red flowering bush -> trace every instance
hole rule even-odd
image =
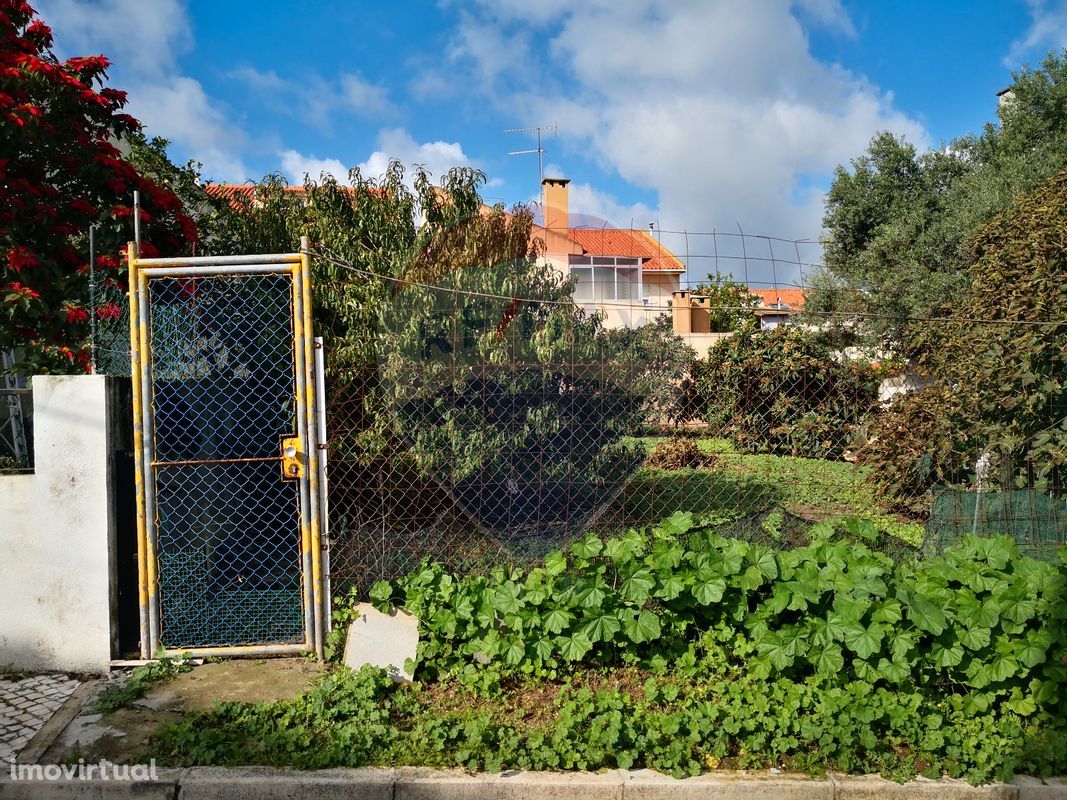
[[[88,285],[88,228],[96,223],[100,278],[125,286],[124,265],[120,256],[125,242],[132,237],[132,191],[141,191],[143,252],[181,254],[196,238],[196,228],[176,195],[139,173],[114,144],[141,138],[139,122],[124,112],[126,93],[104,86],[109,61],[103,54],[60,61],[52,52],[52,31],[23,0],[0,0],[0,254],[0,349],[15,349],[21,354],[20,371],[78,372],[88,365],[88,335],[91,313]],[[95,310],[99,318],[113,314],[109,308]]]

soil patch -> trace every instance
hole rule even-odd
[[[148,742],[162,725],[180,720],[188,713],[208,710],[221,701],[268,702],[294,698],[307,691],[324,668],[316,662],[303,658],[277,658],[273,659],[237,659],[204,664],[178,675],[171,681],[154,686],[141,698],[127,706],[105,715],[84,713],[74,718],[43,756],[42,763],[68,763],[83,758],[88,762],[104,758],[116,763],[133,763],[146,751]],[[92,707],[93,698],[89,698],[85,708]]]

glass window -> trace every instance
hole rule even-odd
[[[634,301],[640,299],[640,266],[615,266],[601,265],[600,261],[612,264],[616,261],[638,264],[639,259],[616,259],[612,257],[580,257],[572,256],[570,260],[570,272],[576,279],[574,298],[577,302]],[[593,262],[596,266],[582,266],[578,258]]]
[[[638,299],[639,277],[637,270],[620,267],[616,269],[616,299],[629,301]]]
[[[615,300],[615,271],[614,267],[594,267],[594,301]]]
[[[592,269],[588,267],[573,267],[571,270],[572,275],[576,277],[576,285],[573,298],[577,301],[593,301]]]

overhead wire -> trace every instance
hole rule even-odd
[[[486,292],[482,292],[431,284],[408,278],[388,275],[359,267],[349,261],[331,253],[322,245],[312,245],[318,257],[325,261],[358,274],[400,285],[484,299],[569,307],[595,304],[571,300],[557,300],[542,298],[525,298]],[[993,324],[1035,326],[1058,326],[1067,325],[1067,320],[1011,320],[992,318],[964,317],[927,317],[895,315],[858,311],[819,311],[802,309],[797,312],[809,316],[892,320],[912,322]],[[611,308],[627,308],[669,311],[674,307],[668,304],[647,304],[643,302],[612,301],[598,301]],[[719,311],[752,310],[737,306],[726,305],[722,306],[701,306],[702,309]]]

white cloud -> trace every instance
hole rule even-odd
[[[56,34],[56,45],[65,56],[102,52],[112,59],[116,67],[128,75],[139,74],[149,77],[157,77],[174,71],[177,56],[191,47],[193,42],[190,22],[179,0],[97,0],[40,0],[33,4]]]
[[[328,173],[342,183],[348,183],[348,170],[340,160],[331,158],[322,159],[302,154],[294,150],[290,149],[280,153],[283,172],[292,184],[303,184],[306,175],[317,182],[322,173]]]
[[[421,165],[437,179],[454,167],[472,166],[473,162],[464,152],[460,144],[456,142],[435,141],[419,143],[404,128],[387,128],[379,132],[377,149],[364,161],[357,166],[366,177],[376,177],[385,173],[391,159],[396,159],[406,166]]]
[[[408,92],[416,101],[423,102],[453,97],[461,88],[448,79],[446,75],[441,74],[438,67],[434,66],[420,69],[408,83]]]
[[[239,127],[230,122],[218,105],[206,95],[200,83],[188,77],[176,76],[163,79],[137,94],[136,103],[130,102],[135,114],[142,120],[149,135],[159,135],[177,142],[205,165],[205,178],[233,182],[242,182],[251,178],[239,155],[247,141],[247,136]]]
[[[283,79],[273,70],[261,71],[249,66],[243,66],[231,71],[228,76],[243,83],[253,90],[262,93],[268,93],[272,94],[288,92],[290,88],[290,82]]]
[[[527,32],[521,28],[506,32],[494,21],[481,19],[472,14],[464,12],[456,32],[456,37],[447,48],[446,53],[449,58],[456,61],[465,61],[471,67],[478,82],[485,90],[491,88],[498,78],[505,74],[518,77],[531,65],[532,59],[529,55],[529,38]],[[463,81],[453,81],[455,85]]]
[[[350,108],[362,114],[377,116],[395,113],[396,109],[390,101],[386,90],[383,86],[371,83],[358,74],[345,74],[340,78],[341,96]]]
[[[1013,69],[1019,67],[1028,56],[1036,56],[1038,61],[1043,60],[1046,50],[1067,48],[1067,0],[1026,0],[1031,16],[1031,24],[1023,36],[1012,43],[1009,53],[1003,61],[1006,66]]]
[[[599,190],[587,183],[572,183],[569,187],[569,210],[572,216],[580,216],[572,224],[594,227],[643,228],[658,218],[658,211],[642,203],[630,204],[621,203],[611,194]]]
[[[743,4],[722,0],[680,0],[667,8],[652,0],[600,0],[552,5],[552,13],[515,2],[480,1],[479,12],[462,13],[451,57],[457,68],[468,69],[500,110],[518,120],[558,121],[559,161],[569,152],[594,158],[603,169],[659,196],[659,209],[646,209],[669,230],[735,230],[738,222],[746,231],[796,238],[817,237],[821,228],[822,192],[811,188],[812,176],[829,176],[833,168],[859,154],[878,130],[892,130],[923,148],[930,141],[922,125],[894,107],[892,95],[837,65],[821,62],[811,54],[805,21],[845,35],[855,35],[850,20],[836,0],[803,0],[796,7],[783,0]],[[611,206],[590,187],[585,197],[594,213],[604,211],[629,224],[627,209]],[[582,194],[583,175],[570,174],[574,199]]]
[[[817,24],[852,38],[857,35],[855,28],[840,0],[795,0],[795,6],[802,15]]]
[[[391,101],[385,87],[369,82],[358,73],[342,73],[335,82],[327,81],[317,75],[310,75],[299,78],[282,78],[273,70],[262,71],[249,66],[244,66],[230,72],[228,76],[242,83],[277,110],[293,115],[304,117],[320,128],[329,128],[338,111],[351,111],[369,119],[395,115],[398,111]]]
[[[421,164],[437,180],[453,167],[471,166],[473,162],[464,152],[460,144],[442,141],[418,142],[403,128],[387,128],[379,131],[377,147],[366,159],[356,165],[365,178],[375,179],[386,173],[390,160],[397,159],[407,168]],[[329,173],[343,183],[348,183],[349,168],[338,158],[322,158],[312,155],[308,155],[289,149],[279,153],[284,174],[294,183],[302,183],[306,174],[316,181],[322,172]]]
[[[230,109],[207,94],[197,80],[180,74],[178,56],[193,46],[192,30],[185,9],[177,0],[98,0],[41,0],[36,4],[43,19],[54,29],[57,53],[65,57],[103,52],[112,60],[114,85],[128,92],[127,111],[144,123],[147,135],[170,139],[181,151],[203,163],[205,176],[218,180],[241,181],[250,175],[240,155],[248,140],[240,125],[232,121]]]

